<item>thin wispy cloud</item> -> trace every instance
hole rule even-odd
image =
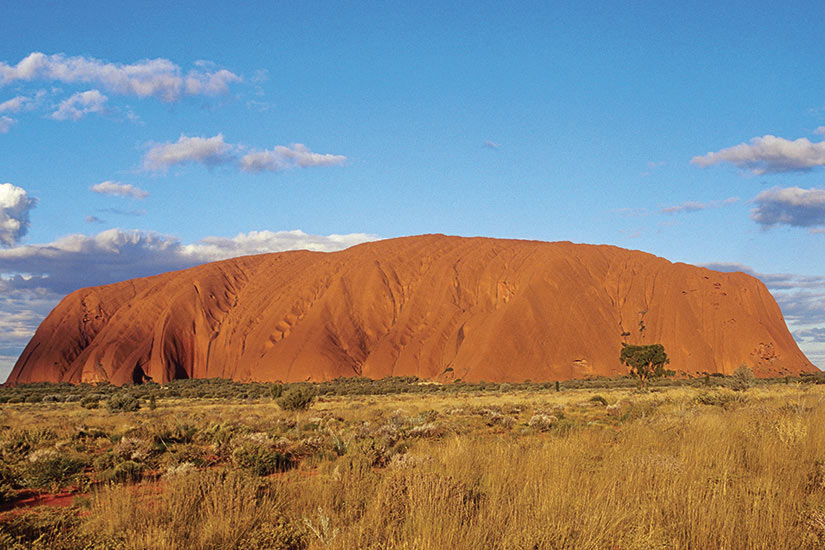
[[[780,225],[811,228],[825,226],[825,189],[812,188],[806,189],[795,187],[783,188],[775,187],[758,194],[753,200],[756,206],[751,212],[751,218],[764,228]]]
[[[793,333],[794,337],[799,341],[825,343],[825,327],[819,327],[810,329],[800,330]]]
[[[107,213],[124,216],[139,217],[146,215],[146,210],[142,209],[129,209],[107,208],[102,208],[97,210],[100,212]]]
[[[67,120],[77,121],[89,113],[100,113],[104,111],[108,98],[97,90],[90,90],[76,93],[61,102],[56,110],[52,113],[51,118],[62,121]]]
[[[0,134],[7,133],[16,122],[16,120],[10,117],[6,116],[0,116]]]
[[[628,239],[635,239],[640,238],[643,234],[643,228],[637,228],[635,229],[626,230],[622,229],[618,229],[618,232]]]
[[[30,223],[29,214],[36,204],[37,200],[29,196],[24,189],[8,183],[1,183],[0,188],[0,246],[12,247],[27,233]]]
[[[118,181],[107,180],[90,187],[90,190],[96,193],[105,195],[136,199],[141,200],[149,196],[148,192],[131,184],[125,184]]]
[[[113,93],[141,97],[155,97],[165,102],[175,102],[187,95],[217,95],[227,93],[230,84],[242,81],[239,76],[225,69],[193,69],[185,72],[182,68],[171,61],[163,58],[141,60],[130,64],[111,63],[91,57],[81,56],[69,57],[62,54],[49,55],[34,51],[14,65],[0,62],[0,87],[20,81],[41,81],[71,84],[85,83],[98,85]]]
[[[692,157],[691,163],[701,167],[706,167],[723,163],[730,163],[741,169],[757,175],[790,172],[804,172],[825,164],[825,142],[812,142],[806,138],[800,138],[793,141],[771,135],[752,138],[749,143],[744,143],[715,152],[710,152],[705,155]]]
[[[266,172],[279,171],[297,167],[302,168],[317,166],[329,166],[342,164],[348,159],[342,155],[315,153],[303,144],[298,143],[287,146],[277,146],[268,150],[247,152],[244,147],[225,142],[222,133],[212,137],[190,137],[182,134],[177,142],[171,142],[154,144],[144,156],[143,167],[145,171],[160,172],[165,171],[176,165],[196,163],[208,166],[233,165],[246,172]]]
[[[290,146],[275,146],[272,150],[254,151],[243,155],[239,160],[241,169],[246,172],[279,171],[295,167],[306,168],[316,166],[330,166],[343,164],[347,160],[345,156],[339,155],[314,153],[303,144],[297,143]]]
[[[661,208],[660,212],[665,214],[686,213],[696,212],[709,209],[718,208],[734,204],[735,204],[741,200],[736,197],[731,197],[726,199],[702,202],[698,201],[687,201],[680,204]]]
[[[623,208],[612,209],[610,212],[619,216],[627,218],[631,218],[648,216],[649,214],[648,210],[644,208],[637,208],[625,207]]]
[[[653,172],[653,171],[667,164],[663,161],[648,161],[646,164],[647,169],[641,172],[640,175],[645,176],[650,176]]]

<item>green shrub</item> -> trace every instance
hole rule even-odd
[[[128,394],[113,395],[107,402],[107,408],[109,412],[134,412],[140,409],[140,401],[135,397]]]
[[[310,386],[296,386],[285,391],[281,397],[277,399],[278,405],[284,410],[294,411],[295,410],[305,410],[309,408],[314,400],[316,395],[315,389]]]
[[[176,466],[188,463],[196,467],[204,467],[215,461],[215,457],[210,458],[206,449],[194,444],[183,444],[181,445],[176,445],[175,448],[165,455],[165,463],[171,466]]]
[[[2,447],[2,452],[7,460],[11,457],[16,457],[21,458],[37,447],[39,443],[47,441],[52,441],[57,438],[57,434],[52,430],[48,428],[37,428],[33,429],[21,429],[8,431]]]
[[[100,477],[102,482],[119,483],[131,481],[139,481],[142,477],[143,465],[131,460],[127,460],[117,464],[113,467],[102,472]]]
[[[74,456],[70,456],[53,449],[41,449],[33,452],[29,457],[24,476],[27,486],[37,488],[48,488],[55,490],[66,485],[79,473],[85,468],[86,461]]]
[[[94,409],[98,408],[100,399],[98,395],[92,395],[90,396],[86,396],[82,398],[80,402],[81,406],[87,409]]]
[[[110,451],[99,455],[94,458],[92,462],[94,471],[98,471],[102,471],[101,472],[114,467],[117,462],[117,457]]]
[[[599,395],[593,395],[589,400],[589,402],[598,403],[602,405],[608,405],[607,401],[603,396]]]
[[[700,393],[696,398],[696,403],[705,405],[709,405],[727,407],[732,404],[746,402],[747,398],[743,395],[739,395],[729,390],[720,390],[711,392],[705,391]]]
[[[166,452],[173,444],[180,443],[191,443],[197,431],[197,427],[187,424],[177,424],[174,428],[168,429],[162,429],[154,433],[153,437],[153,441],[158,452]]]
[[[293,460],[288,454],[279,452],[266,446],[261,445],[251,442],[247,442],[235,449],[232,454],[233,462],[238,466],[258,476],[265,476],[277,472],[282,472],[290,469],[293,465]]]
[[[0,504],[13,500],[16,495],[15,489],[20,488],[20,481],[16,472],[10,465],[0,462]]]

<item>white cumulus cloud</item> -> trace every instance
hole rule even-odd
[[[87,114],[103,112],[105,108],[105,104],[108,98],[97,90],[90,90],[82,92],[78,92],[61,102],[56,110],[52,113],[51,117],[56,120],[78,120]]]
[[[4,112],[13,113],[18,112],[24,109],[27,104],[32,100],[25,96],[17,96],[1,103],[0,104],[0,113],[6,113]]]
[[[245,147],[225,142],[223,133],[212,137],[190,137],[182,134],[177,142],[170,142],[153,144],[144,156],[143,169],[149,171],[164,171],[175,165],[189,163],[198,163],[211,166],[232,164],[247,172],[279,171],[291,168],[302,168],[343,164],[348,159],[342,155],[315,153],[303,144],[297,143],[287,146],[278,145],[269,150],[245,152]]]
[[[749,143],[744,143],[700,156],[696,156],[690,161],[694,164],[703,167],[724,163],[731,163],[743,170],[749,171],[756,175],[798,171],[808,171],[815,167],[825,165],[825,142],[812,142],[806,138],[800,138],[793,141],[771,135],[752,138]]]
[[[100,194],[130,198],[140,199],[144,199],[149,196],[148,192],[131,184],[124,184],[117,181],[107,180],[90,187],[90,190],[96,193]]]
[[[218,260],[245,255],[269,253],[269,252],[302,249],[326,252],[331,252],[376,239],[375,235],[359,233],[338,235],[334,234],[326,236],[310,235],[300,230],[274,232],[265,230],[238,234],[234,238],[218,237],[207,237],[196,243],[182,246],[181,250],[184,255],[196,258],[201,262]]]
[[[181,67],[169,60],[160,58],[143,60],[128,64],[112,63],[91,57],[78,56],[68,57],[62,54],[49,55],[34,51],[15,65],[0,62],[0,86],[19,81],[31,81],[38,80],[71,84],[80,83],[89,83],[101,86],[113,93],[143,97],[154,97],[167,102],[175,102],[185,95],[216,95],[226,93],[230,84],[241,81],[239,76],[225,69],[212,70],[194,69],[184,73]]]
[[[241,169],[248,172],[278,171],[293,167],[303,167],[339,165],[346,161],[346,157],[342,155],[324,154],[314,153],[302,144],[296,143],[289,146],[275,146],[272,150],[254,151],[242,156],[240,160]]]
[[[15,281],[14,288],[44,287],[51,291],[66,293],[81,287],[102,284],[189,267],[207,262],[245,255],[303,249],[319,251],[335,251],[357,244],[377,239],[375,235],[359,233],[340,235],[312,235],[299,230],[287,231],[255,231],[239,234],[232,238],[211,236],[190,244],[182,244],[176,237],[150,232],[109,229],[94,235],[72,234],[47,244],[34,244],[14,247],[0,251],[0,273],[24,275],[29,278]]]
[[[786,225],[800,227],[808,227],[825,226],[825,189],[812,188],[806,189],[795,187],[784,188],[774,187],[758,194],[752,201],[757,205],[751,212],[751,218],[764,227],[779,225]]]
[[[151,171],[163,171],[174,165],[193,162],[197,162],[208,165],[215,165],[225,163],[231,160],[232,156],[233,146],[225,142],[222,133],[210,138],[196,137],[189,137],[182,134],[177,142],[156,144],[151,147],[144,157],[144,169]]]
[[[27,233],[30,221],[29,214],[36,204],[36,199],[29,197],[25,189],[4,182],[0,187],[0,245],[9,247],[13,246]]]

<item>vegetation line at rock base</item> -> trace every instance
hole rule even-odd
[[[318,396],[414,394],[447,394],[487,392],[534,391],[616,388],[630,388],[638,386],[638,380],[631,375],[613,378],[599,377],[562,381],[532,382],[464,382],[460,380],[450,383],[436,383],[414,377],[391,377],[375,380],[363,377],[351,377],[322,382],[273,383],[263,382],[239,382],[221,378],[172,380],[164,384],[149,383],[119,386],[108,384],[30,383],[10,387],[0,386],[0,403],[80,402],[92,409],[102,402],[107,405],[112,397],[125,394],[144,401],[148,407],[150,398],[198,398],[254,400],[279,397],[290,388],[310,388]],[[720,387],[732,385],[737,377],[714,373],[700,377],[653,379],[646,383],[653,388],[678,387]],[[785,377],[754,380],[758,384],[789,383],[825,384],[825,373]],[[119,402],[116,408],[124,407]]]

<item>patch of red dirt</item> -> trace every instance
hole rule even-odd
[[[24,491],[20,492],[16,500],[0,505],[0,512],[6,512],[38,506],[60,507],[63,508],[70,507],[74,504],[75,498],[85,495],[73,489],[56,493],[41,493],[33,491]]]

